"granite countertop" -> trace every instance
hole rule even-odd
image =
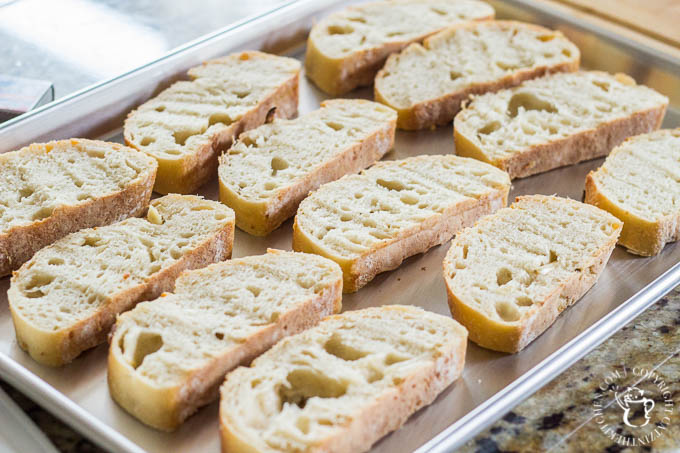
[[[511,411],[460,449],[460,453],[563,452],[601,451],[610,453],[646,451],[680,451],[680,379],[680,285],[640,316],[551,382]],[[0,381],[0,385],[9,393],[46,434],[59,450],[68,453],[97,452],[104,451],[65,425],[7,384]],[[623,411],[613,400],[613,385],[623,389],[634,384],[655,402],[648,426],[631,429],[622,422]],[[643,439],[655,426],[661,435],[643,447],[624,447],[626,441],[617,437],[618,443],[602,432],[605,425],[615,434]],[[634,426],[644,423],[644,410],[638,407],[632,410],[628,419]],[[651,378],[639,379],[642,370],[657,373]],[[596,414],[595,403],[603,401],[602,415]],[[657,386],[662,379],[667,387],[660,391]],[[664,397],[673,403],[669,413]],[[621,378],[612,379],[617,371]]]

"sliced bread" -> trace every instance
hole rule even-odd
[[[455,237],[443,265],[452,316],[469,330],[470,339],[483,347],[505,352],[516,352],[524,348],[553,323],[562,311],[580,299],[596,281],[608,260],[621,230],[622,223],[607,212],[590,205],[554,196],[533,195],[520,197],[511,206],[481,220]]]
[[[348,312],[329,317],[317,326],[300,334],[286,338],[254,361],[250,368],[240,368],[230,373],[221,389],[220,418],[222,449],[224,453],[287,452],[359,453],[367,450],[380,438],[401,426],[415,411],[431,403],[436,396],[460,376],[463,369],[467,344],[467,331],[452,319],[409,306],[384,306]]]
[[[312,27],[307,44],[305,64],[306,74],[319,88],[332,95],[341,95],[357,87],[372,84],[376,73],[383,65],[388,54],[399,51],[411,43],[421,41],[426,37],[448,26],[461,21],[492,19],[495,11],[489,4],[475,0],[389,0],[352,6],[330,15]]]
[[[127,411],[148,425],[164,430],[173,430],[200,407],[217,398],[219,386],[227,372],[238,366],[247,364],[285,336],[295,334],[318,323],[324,317],[340,311],[341,307],[342,274],[338,265],[331,261],[314,255],[288,252],[271,251],[267,254],[218,263],[199,270],[185,272],[177,279],[174,294],[164,293],[159,300],[138,304],[135,309],[120,316],[116,324],[109,352],[108,380],[111,396]]]
[[[242,134],[234,146],[221,157],[218,171],[220,184],[220,200],[235,210],[237,226],[249,233],[260,236],[270,233],[295,213],[300,202],[313,190],[348,173],[354,173],[374,163],[393,147],[396,121],[396,113],[383,105],[363,100],[332,100],[321,103],[321,109],[293,120],[279,120]]]
[[[613,150],[604,163],[597,171],[588,173],[585,189],[585,201],[611,213],[623,222],[623,228],[618,242],[634,254],[649,256],[659,254],[666,243],[676,241],[680,236],[680,129],[673,130],[663,130],[630,138]]]
[[[4,276],[17,269],[40,249],[65,236],[80,229],[109,224],[126,218],[143,214],[149,203],[157,167],[156,162],[142,153],[119,144],[81,139],[72,139],[39,144],[33,144],[20,150],[0,155],[0,259],[0,276]]]
[[[258,126],[274,116],[288,118],[297,112],[300,63],[296,60],[257,52],[244,52],[209,61],[187,72],[192,81],[179,81],[168,88],[130,113],[124,124],[124,136],[127,144],[152,156],[159,162],[158,175],[154,189],[158,193],[192,193],[216,173],[218,153],[227,149],[241,132]]]
[[[629,136],[651,131],[660,128],[669,99],[646,86],[636,85],[634,80],[623,74],[612,75],[594,71],[567,74],[558,74],[526,82],[520,86],[475,98],[454,120],[454,136],[457,154],[476,158],[492,164],[508,172],[512,178],[525,177],[563,166],[607,155],[613,148]]]
[[[402,129],[422,129],[450,123],[470,95],[493,91],[517,85],[525,80],[556,72],[578,70],[580,55],[578,48],[559,32],[535,25],[511,21],[486,21],[457,24],[426,39],[423,44],[412,44],[401,52],[390,56],[375,80],[375,99],[398,111],[398,127]]]
[[[132,218],[104,227],[80,230],[39,251],[13,275],[8,293],[9,304],[19,346],[40,363],[56,366],[68,363],[85,350],[104,342],[118,314],[132,308],[139,301],[156,298],[164,291],[172,290],[176,277],[185,269],[199,268],[231,256],[234,225],[234,212],[222,204],[195,196],[169,195],[152,201],[146,218]]]
[[[481,216],[491,213],[506,205],[510,183],[507,174],[491,166],[475,160],[449,155],[415,157],[399,161],[383,161],[357,175],[349,175],[320,187],[301,203],[295,219],[293,235],[293,250],[319,254],[337,262],[343,270],[343,292],[354,292],[372,280],[378,273],[397,268],[405,258],[423,252],[436,245],[446,242],[463,228],[470,225]]]

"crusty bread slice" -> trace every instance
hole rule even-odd
[[[146,218],[132,218],[108,226],[78,231],[39,251],[13,275],[8,293],[9,304],[19,346],[40,363],[56,366],[68,363],[85,350],[104,342],[118,313],[131,309],[137,302],[158,297],[164,291],[171,290],[179,273],[186,269],[198,268],[230,257],[233,243],[234,217],[233,211],[224,205],[195,196],[169,195],[152,201]]]
[[[293,241],[294,250],[320,254],[337,262],[343,270],[343,292],[354,292],[372,280],[378,273],[397,268],[405,258],[423,252],[436,245],[446,242],[461,229],[470,225],[481,216],[491,213],[506,205],[510,184],[507,174],[489,165],[475,160],[449,155],[415,157],[399,161],[380,162],[358,175],[349,175],[320,187],[301,203],[294,222]]]
[[[372,444],[388,433],[398,428],[418,409],[431,403],[437,395],[459,377],[463,369],[467,344],[467,331],[452,319],[410,306],[384,306],[348,312],[327,318],[316,327],[283,340],[253,362],[251,368],[240,368],[230,373],[221,389],[220,418],[222,449],[224,453],[296,452],[357,453],[368,450]]]
[[[390,56],[375,80],[375,99],[397,110],[399,116],[397,126],[402,129],[422,129],[450,123],[471,94],[479,94],[517,85],[525,80],[556,72],[577,71],[581,55],[578,48],[559,32],[532,24],[510,21],[486,21],[457,24],[426,39],[423,44],[412,44],[401,52]]]
[[[239,365],[247,364],[285,336],[294,334],[315,325],[325,317],[341,310],[342,272],[336,263],[314,255],[270,250],[266,255],[249,257],[215,264],[199,270],[185,272],[177,280],[174,294],[163,294],[159,300],[139,304],[135,309],[120,316],[116,324],[109,352],[108,378],[111,395],[124,409],[148,425],[164,430],[173,430],[200,407],[215,399],[226,373]]]
[[[354,173],[374,163],[393,147],[395,130],[396,114],[393,110],[380,104],[363,100],[338,100],[323,101],[321,109],[293,120],[279,120],[242,134],[234,146],[219,159],[220,200],[236,211],[236,226],[252,234],[260,236],[270,233],[295,213],[300,202],[313,190],[348,173]]]
[[[629,138],[611,152],[602,166],[597,171],[588,173],[585,188],[585,201],[611,213],[623,222],[623,229],[618,242],[634,254],[649,256],[659,254],[666,243],[680,239],[680,129],[664,130]]]
[[[81,139],[72,139],[39,144],[33,144],[20,150],[0,155],[0,259],[0,276],[4,276],[17,269],[40,249],[72,232],[85,228],[104,225],[143,214],[149,202],[157,168],[156,162],[142,153],[119,144]]]
[[[124,136],[127,144],[154,157],[159,162],[158,175],[154,189],[158,193],[192,193],[216,173],[218,153],[227,149],[241,132],[257,127],[273,117],[291,117],[297,112],[300,63],[296,60],[257,52],[244,52],[209,61],[188,71],[188,76],[194,80],[177,82],[130,113],[124,124]]]
[[[636,85],[634,80],[623,74],[611,75],[603,72],[589,71],[567,74],[557,74],[525,82],[521,86],[476,98],[454,119],[454,136],[457,154],[476,158],[492,164],[508,172],[512,178],[525,177],[563,166],[607,155],[613,148],[629,136],[651,131],[660,128],[668,102],[668,98],[645,86]]]
[[[507,352],[516,352],[524,348],[553,323],[562,311],[580,299],[596,281],[608,260],[621,230],[622,223],[605,211],[583,203],[553,196],[534,195],[521,197],[509,207],[483,218],[473,227],[465,230],[455,237],[443,265],[452,316],[469,330],[471,340],[486,348]]]
[[[305,63],[306,75],[320,88],[331,95],[340,95],[348,92],[359,86],[370,85],[389,54],[399,51],[411,43],[421,41],[426,37],[444,28],[460,21],[493,19],[494,11],[490,5],[476,0],[389,0],[352,6],[328,16],[312,27],[307,44]]]

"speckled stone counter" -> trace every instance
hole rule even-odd
[[[601,452],[680,451],[680,323],[680,286],[554,380],[460,449],[460,453],[525,452]],[[634,384],[655,402],[648,426],[637,427],[645,422],[643,408],[632,409],[627,421],[635,427],[623,423],[623,410],[611,397],[616,384],[622,391]],[[653,431],[657,429],[659,436],[649,436],[645,445],[644,435]],[[654,379],[659,383],[663,380],[667,387],[660,391]],[[657,373],[649,379],[647,371]],[[601,415],[597,410],[604,406]],[[666,399],[672,402],[669,406]]]

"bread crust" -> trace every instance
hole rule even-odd
[[[189,376],[181,385],[161,388],[155,387],[141,378],[124,358],[121,349],[115,345],[122,340],[122,332],[114,330],[108,356],[108,384],[112,398],[128,412],[149,426],[165,431],[173,431],[185,420],[201,407],[215,400],[226,373],[240,365],[246,365],[284,337],[298,333],[315,325],[323,318],[341,310],[342,282],[339,268],[337,278],[333,285],[324,289],[299,305],[297,309],[288,311],[282,314],[275,323],[262,328],[244,342],[214,360],[209,366],[192,370]],[[267,253],[281,253],[276,250],[271,250]]]
[[[195,153],[187,154],[169,164],[163,161],[159,161],[158,173],[154,187],[154,191],[163,194],[174,193],[187,194],[194,193],[204,184],[216,175],[219,155],[230,147],[235,139],[243,132],[252,129],[276,118],[291,118],[297,113],[299,92],[299,70],[291,77],[255,107],[248,111],[239,119],[212,137],[211,144],[203,146]],[[127,145],[141,151],[135,144],[128,128],[124,128],[124,138]],[[137,110],[133,110],[128,114],[126,122],[132,120]]]
[[[611,213],[623,222],[623,228],[618,243],[627,249],[628,253],[644,256],[653,256],[661,252],[666,244],[680,239],[680,213],[662,217],[656,221],[642,218],[626,209],[615,201],[608,198],[598,185],[595,171],[592,171],[586,176],[584,202],[598,207]],[[659,132],[671,134],[672,130]]]
[[[447,352],[436,359],[435,363],[428,367],[415,370],[400,384],[386,391],[372,404],[358,408],[351,421],[335,434],[329,436],[306,451],[313,453],[352,453],[368,451],[373,444],[387,434],[401,427],[413,413],[419,409],[432,403],[439,394],[462,374],[467,346],[467,339],[465,335],[455,337],[449,344]],[[220,414],[220,429],[222,453],[262,453],[259,449],[253,447],[235,428],[230,425],[229,420],[221,409]],[[223,391],[220,406],[225,407],[230,403]],[[401,307],[388,307],[393,310]]]
[[[578,70],[580,63],[580,53],[574,45],[575,51],[570,61],[551,66],[542,66],[519,70],[493,81],[484,83],[474,83],[459,91],[446,94],[437,98],[414,104],[405,109],[392,105],[387,97],[380,92],[378,82],[374,87],[374,93],[376,101],[394,108],[398,113],[397,128],[405,130],[419,130],[449,124],[461,109],[463,105],[471,96],[513,87],[519,85],[524,81],[560,72],[574,72]],[[494,23],[512,25],[520,25],[524,28],[532,29],[538,31],[553,33],[566,40],[563,34],[537,25],[513,21],[494,21]],[[475,27],[479,24],[468,22],[454,25],[440,32],[447,32]],[[376,81],[381,78],[385,72],[384,67],[376,74]],[[424,41],[423,45],[428,49],[430,40],[437,37],[432,36]],[[398,58],[397,53],[388,57],[385,67],[389,64],[390,59]]]
[[[453,291],[449,278],[450,270],[455,267],[448,254],[443,262],[443,272],[447,291],[449,306],[453,317],[468,329],[470,340],[485,348],[508,353],[516,353],[523,349],[555,322],[560,313],[580,299],[596,282],[609,259],[616,244],[617,234],[584,261],[580,271],[575,273],[560,286],[555,288],[544,300],[533,303],[529,312],[516,322],[501,322],[491,319],[468,304]],[[457,246],[455,238],[450,248]]]
[[[16,333],[18,345],[39,363],[51,366],[61,366],[71,362],[84,351],[105,342],[118,314],[133,308],[138,302],[156,298],[164,292],[173,290],[176,279],[183,270],[196,269],[218,261],[222,261],[231,257],[233,243],[234,223],[230,222],[222,229],[202,243],[195,249],[183,256],[172,265],[154,274],[144,283],[126,289],[112,296],[107,303],[91,316],[78,322],[67,329],[61,329],[55,332],[39,329],[23,318],[13,306],[12,301],[21,297],[17,288],[16,281],[24,266],[13,275],[8,293],[9,305]]]
[[[482,160],[506,171],[512,179],[525,177],[544,172],[557,168],[605,156],[616,146],[623,142],[628,137],[656,130],[661,126],[666,110],[666,104],[653,109],[637,112],[628,117],[608,122],[596,128],[587,130],[550,143],[531,146],[526,152],[516,153],[502,160],[489,161],[484,154],[478,147],[456,128],[454,119],[454,138],[456,150],[456,154]]]
[[[143,173],[121,190],[106,194],[98,198],[90,199],[74,205],[61,205],[56,207],[49,217],[29,224],[15,227],[0,236],[0,277],[8,275],[30,259],[37,251],[71,233],[81,229],[102,226],[117,222],[129,217],[136,217],[142,215],[148,207],[155,178],[157,165],[153,163],[149,171]],[[71,139],[44,144],[53,147],[65,142],[72,143],[76,141],[82,143],[92,142],[100,146],[113,146],[125,149],[122,145],[93,140],[79,139]]]
[[[327,55],[319,48],[314,38],[314,29],[325,27],[325,20],[315,25],[310,33],[307,43],[305,59],[305,72],[307,77],[318,87],[329,95],[337,96],[345,94],[359,87],[371,85],[390,54],[399,52],[410,44],[422,41],[426,38],[440,31],[446,27],[441,27],[430,32],[422,34],[410,40],[394,41],[375,47],[354,52],[343,58],[334,58]],[[472,20],[477,21],[490,20],[494,18],[494,14]]]
[[[348,260],[337,256],[318,246],[315,240],[304,233],[299,227],[296,219],[293,226],[293,250],[322,255],[339,263],[343,270],[343,293],[354,293],[373,279],[377,274],[398,268],[407,257],[425,252],[432,247],[445,243],[464,228],[471,225],[482,216],[492,213],[506,205],[509,190],[508,186],[505,190],[498,190],[477,200],[469,200],[449,208],[441,214],[429,217],[414,228],[401,232],[399,236],[363,254],[358,259]]]
[[[223,203],[233,208],[236,212],[236,225],[241,229],[255,236],[266,236],[295,214],[300,203],[309,193],[327,182],[333,181],[347,174],[354,173],[373,164],[393,148],[396,124],[396,120],[388,122],[384,127],[368,137],[360,143],[348,148],[341,154],[323,164],[318,166],[294,183],[279,190],[275,199],[269,198],[263,202],[252,202],[241,197],[233,191],[220,179],[219,183],[220,199]],[[329,102],[336,103],[349,102],[344,100],[323,101],[321,107],[326,106]],[[227,160],[229,155],[225,154],[220,159]]]

